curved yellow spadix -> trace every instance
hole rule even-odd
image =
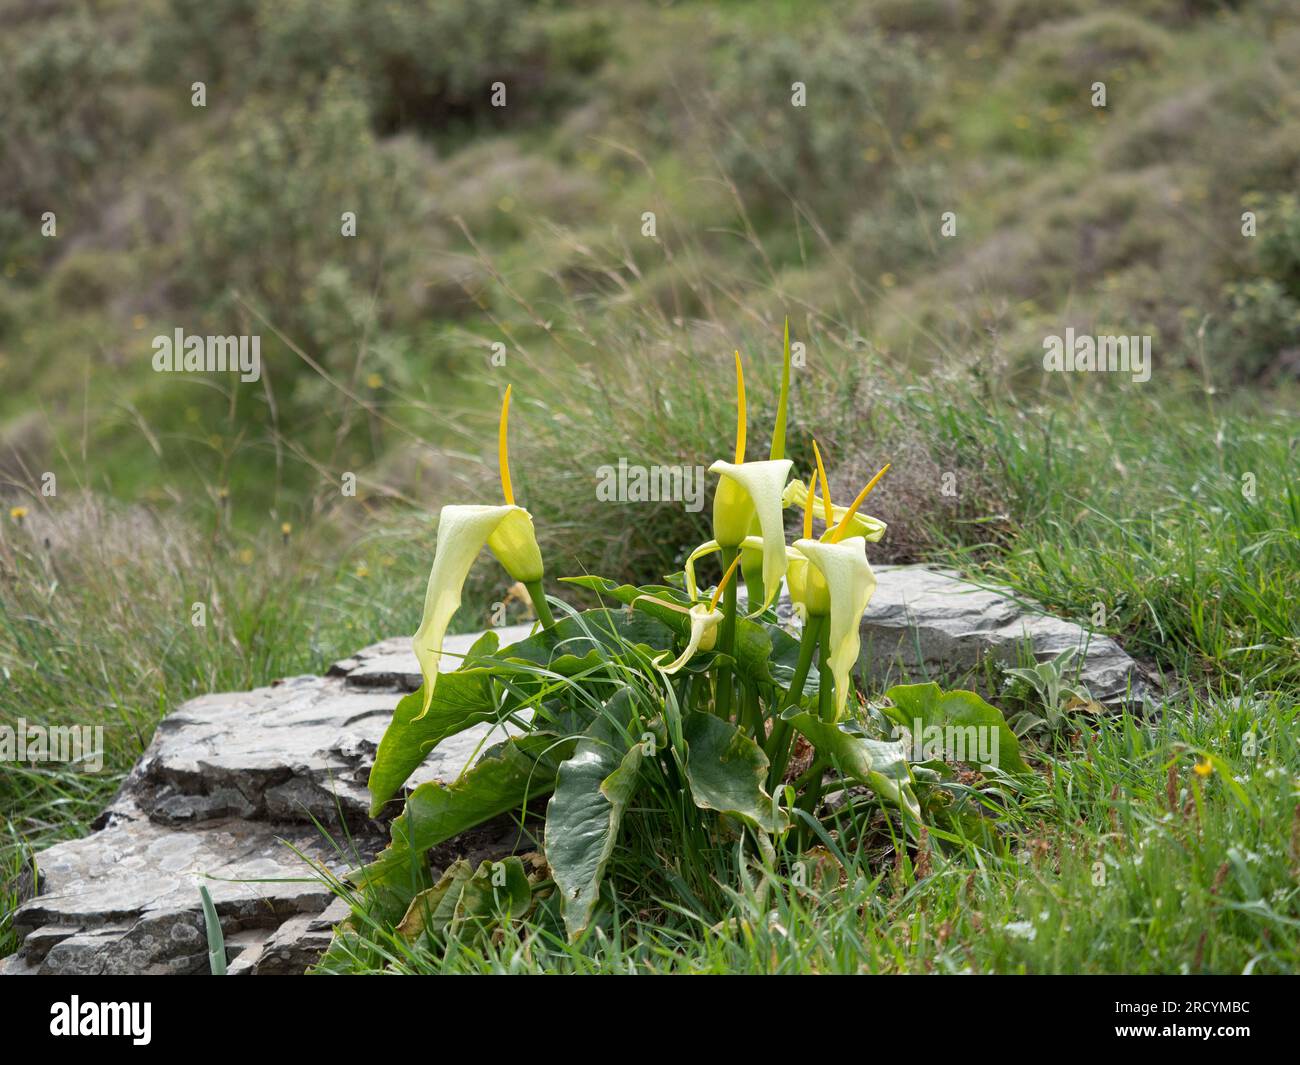
[[[738,413],[735,454],[735,462],[739,464],[745,461],[747,425],[747,411],[742,362],[738,350],[735,353],[735,362],[737,382],[737,407]]]
[[[498,454],[499,470],[505,504],[511,505],[515,503],[508,461],[508,418],[512,387],[508,385],[504,395],[499,422],[498,443]]]
[[[887,524],[874,517],[855,512],[848,521],[841,539],[861,537],[870,542],[878,542],[886,532]],[[805,507],[811,494],[808,486],[799,480],[794,480],[787,486],[783,495],[783,504],[787,507]],[[849,512],[849,508],[834,506],[833,515],[836,524],[840,523]],[[813,496],[811,503],[814,511],[821,509],[824,500],[818,496]]]
[[[815,439],[813,439],[813,446],[819,480],[822,492],[823,515],[828,528],[833,523],[833,507],[826,474],[820,450]]]
[[[788,458],[735,464],[717,461],[709,469],[721,477],[715,494],[714,513],[715,541],[723,547],[740,547],[747,536],[751,517],[757,516],[763,548],[764,603],[751,616],[767,609],[778,593],[780,582],[786,571],[785,541],[782,514],[782,497],[792,464]]]
[[[838,542],[845,538],[859,509],[869,494],[880,481],[890,468],[891,464],[887,463],[868,483],[862,490],[848,509],[838,520],[834,528],[829,530],[829,542]]]

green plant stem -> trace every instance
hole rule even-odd
[[[544,628],[552,628],[555,623],[552,613],[547,602],[541,579],[525,584],[536,613]]]
[[[819,640],[824,621],[823,617],[810,617],[804,627],[801,637],[799,654],[791,683],[774,716],[773,731],[766,744],[766,750],[771,766],[768,778],[769,791],[780,784],[788,764],[792,734],[792,725],[778,716],[786,709],[797,704],[801,698],[806,681]]]
[[[831,653],[830,642],[830,624],[823,625],[820,635],[819,674],[819,715],[822,721],[829,722],[834,721],[835,707],[834,677],[829,662]]]
[[[821,797],[825,772],[827,765],[826,761],[819,756],[801,780],[807,780],[805,788],[797,803],[798,808],[807,812],[810,816],[814,816]]]
[[[724,590],[723,609],[724,615],[720,635],[721,653],[734,660],[737,601],[737,581],[733,578]],[[717,676],[716,707],[718,716],[728,720],[731,716],[732,696],[732,668],[730,664],[719,665]],[[721,559],[724,575],[738,554],[738,548],[722,548]]]
[[[763,725],[763,720],[757,687],[749,684],[742,684],[742,695],[741,718],[743,727],[761,744],[765,738],[762,731]]]

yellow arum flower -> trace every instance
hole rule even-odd
[[[824,617],[830,614],[829,589],[820,571],[810,565],[806,557],[791,547],[789,554],[787,580],[792,602],[804,621],[811,617]],[[812,478],[804,496],[803,539],[808,540],[812,538]]]
[[[741,548],[748,541],[751,548],[758,547],[762,553],[763,603],[749,615],[753,617],[767,609],[775,598],[786,569],[786,548],[782,518],[782,495],[793,464],[786,458],[752,462],[744,462],[746,435],[746,407],[742,364],[737,351],[736,360],[738,405],[737,441],[734,464],[719,460],[710,466],[709,471],[720,476],[715,494],[713,517],[714,539],[696,549],[686,563],[690,568],[698,557],[721,550]],[[751,526],[758,525],[760,536],[751,538]]]
[[[449,505],[442,508],[438,521],[437,544],[428,583],[422,621],[413,639],[413,647],[422,672],[424,698],[420,717],[427,712],[432,700],[444,638],[450,622],[460,605],[463,585],[481,549],[486,545],[514,580],[534,586],[543,579],[544,569],[530,513],[515,504],[508,466],[506,434],[511,389],[507,388],[502,409],[499,436],[499,458],[505,505]]]
[[[733,499],[738,495],[743,499],[748,515],[755,515],[762,535],[754,539],[762,546],[764,601],[753,613],[762,613],[775,598],[786,569],[786,551],[781,500],[784,487],[793,464],[790,460],[783,459],[735,464],[719,461],[712,464],[709,472],[718,474],[720,478],[715,500],[714,543],[720,547],[741,548],[748,536],[748,520],[730,525],[725,516],[719,521],[720,501]]]
[[[835,518],[833,526],[828,518],[828,530],[824,537],[832,542],[838,542],[846,538],[859,521],[858,511],[870,493],[881,480],[890,468],[892,464],[886,463],[861,491],[844,514]]]
[[[642,596],[634,600],[634,604],[644,599],[678,612],[688,614],[690,619],[690,630],[686,647],[679,657],[667,665],[660,665],[660,661],[668,656],[664,654],[655,660],[656,666],[666,675],[675,674],[691,660],[698,651],[710,651],[716,644],[718,628],[724,619],[724,613],[717,609],[718,601],[729,580],[733,577],[739,562],[739,555],[732,563],[715,590],[708,604],[697,603],[688,608],[651,596]]]
[[[829,662],[835,681],[835,719],[841,719],[847,701],[851,672],[858,659],[860,648],[860,622],[876,586],[876,581],[866,557],[865,540],[856,537],[836,544],[803,538],[791,546],[808,560],[807,577],[810,583],[815,570],[824,581],[829,599],[830,645],[831,651]]]
[[[862,537],[869,542],[880,542],[887,529],[887,524],[876,518],[864,514],[854,513],[850,519],[842,538]],[[794,480],[785,489],[782,502],[784,507],[804,507],[807,499],[811,496],[813,509],[821,512],[824,508],[824,497],[813,495],[809,487],[798,480]],[[832,528],[840,524],[850,512],[850,508],[832,506]]]
[[[690,617],[691,626],[687,646],[679,657],[670,664],[660,665],[662,659],[668,657],[667,652],[655,660],[655,665],[666,675],[674,674],[687,664],[698,651],[709,651],[716,645],[717,630],[724,618],[723,613],[716,609],[712,609],[706,604],[695,604],[686,611]],[[679,610],[685,609],[672,604],[662,604]]]
[[[808,617],[830,616],[828,664],[834,677],[835,691],[835,720],[842,718],[847,700],[851,671],[860,653],[860,622],[876,586],[876,581],[866,557],[866,539],[861,536],[847,536],[865,499],[889,469],[887,464],[864,488],[819,541],[811,538],[813,502],[812,480],[803,492],[804,519],[803,537],[792,545],[789,578],[791,596]],[[822,483],[825,510],[829,517],[834,514],[829,498],[824,470],[819,461],[818,475]]]

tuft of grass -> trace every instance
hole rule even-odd
[[[245,690],[285,676],[321,671],[333,660],[379,638],[414,626],[411,589],[423,575],[430,544],[412,535],[391,538],[374,531],[363,548],[350,546],[342,529],[280,532],[279,526],[260,535],[235,533],[218,518],[205,537],[192,510],[185,515],[113,503],[89,494],[58,501],[58,508],[32,510],[19,522],[6,516],[0,530],[0,671],[5,679],[0,724],[104,726],[103,770],[53,763],[13,763],[0,776],[0,801],[10,838],[0,850],[8,854],[19,841],[35,849],[86,831],[147,745],[160,718],[188,698],[216,691]]]

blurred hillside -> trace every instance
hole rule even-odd
[[[673,368],[718,359],[747,339],[771,345],[785,313],[811,349],[865,354],[910,372],[957,365],[1028,392],[1044,389],[1042,336],[1064,329],[1154,336],[1154,390],[1187,373],[1220,389],[1270,388],[1296,375],[1300,320],[1300,10],[1284,0],[1230,3],[1213,0],[874,0],[868,3],[434,0],[378,5],[358,0],[5,0],[0,5],[0,463],[10,495],[32,490],[40,470],[127,499],[182,502],[205,492],[265,521],[318,509],[345,469],[359,471],[370,492],[435,505],[458,457],[481,454],[480,417],[505,382],[544,369],[558,400],[577,365],[598,376],[613,348]],[[262,335],[262,382],[151,372],[151,337],[174,332]],[[1256,212],[1258,236],[1242,236],[1242,212]],[[342,212],[356,213],[356,237],[340,235]],[[1106,107],[1090,103],[1093,82],[1106,83]],[[806,85],[806,107],[792,107],[792,83]],[[561,404],[544,415],[550,431],[567,416]],[[45,211],[56,213],[56,235],[41,235]],[[939,230],[947,211],[957,216],[954,237]],[[505,85],[506,106],[492,106],[495,82]]]

